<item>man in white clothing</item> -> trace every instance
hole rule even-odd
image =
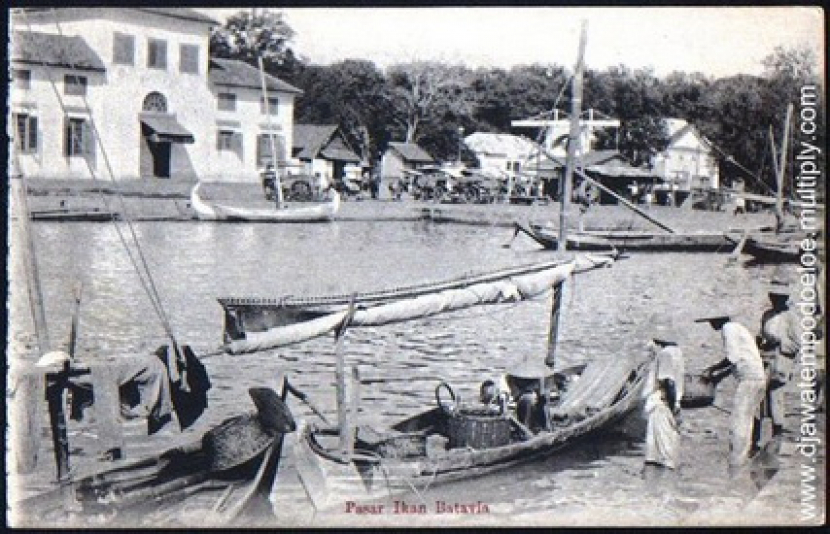
[[[731,319],[728,313],[700,319],[695,322],[707,322],[717,331],[721,332],[725,353],[724,359],[704,370],[703,375],[706,379],[717,383],[731,373],[739,383],[736,389],[730,429],[730,444],[729,463],[730,467],[740,467],[748,462],[753,443],[753,429],[755,422],[755,416],[764,397],[766,386],[766,376],[762,360],[754,337],[747,328]]]

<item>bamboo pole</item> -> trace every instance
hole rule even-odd
[[[778,163],[776,179],[777,191],[775,210],[776,222],[776,231],[779,231],[783,225],[784,219],[783,204],[784,184],[784,180],[786,169],[787,156],[790,133],[790,125],[792,121],[793,105],[788,103],[785,117],[783,138],[779,164]]]
[[[272,117],[268,97],[267,84],[265,74],[264,63],[261,55],[257,53],[257,60],[260,77],[261,88],[264,108],[266,113],[266,122],[268,129],[268,136],[271,154],[271,161],[274,168],[276,196],[277,200],[277,207],[282,209],[284,201],[276,153],[276,146],[274,130],[271,120]],[[252,9],[252,25],[253,20],[256,16],[256,9]]]
[[[582,20],[576,66],[572,85],[573,91],[571,105],[571,118],[569,136],[567,148],[567,158],[560,202],[560,223],[557,250],[563,252],[567,250],[567,213],[572,187],[572,182],[577,151],[580,143],[580,119],[583,89],[584,54],[587,42],[587,20]]]

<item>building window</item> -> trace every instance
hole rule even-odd
[[[166,98],[161,93],[153,92],[147,95],[143,101],[142,110],[150,112],[157,112],[166,113],[168,109]]]
[[[150,68],[166,69],[167,65],[167,45],[166,41],[158,39],[149,39],[148,44],[147,66]]]
[[[242,156],[242,134],[231,130],[219,130],[217,134],[217,150],[221,152],[223,151],[234,152],[241,158]]]
[[[186,73],[199,74],[199,45],[184,44],[180,44],[180,72]]]
[[[31,71],[23,69],[12,69],[12,76],[14,83],[15,88],[27,90],[31,88]]]
[[[135,37],[132,35],[115,32],[114,34],[113,47],[113,62],[117,64],[128,65],[134,65],[135,55]]]
[[[236,95],[232,93],[218,93],[218,109],[225,111],[236,111]]]
[[[88,121],[82,118],[74,118],[70,117],[66,122],[65,133],[65,146],[64,155],[68,157],[79,156],[85,156],[91,154],[92,142],[92,137],[90,127]]]
[[[37,151],[38,138],[37,125],[37,117],[24,113],[15,114],[16,135],[15,136],[15,145],[20,153],[33,153]]]
[[[87,79],[85,76],[73,75],[64,75],[65,93],[67,95],[87,96]]]
[[[271,135],[265,133],[257,135],[257,144],[256,161],[258,166],[263,167],[272,162],[272,151],[270,139]],[[286,161],[286,151],[284,141],[281,135],[273,134],[274,142],[274,147],[276,154],[277,163]]]
[[[277,115],[278,111],[278,98],[274,97],[267,97],[267,107],[266,104],[266,99],[261,99],[261,112],[264,114],[273,115]]]

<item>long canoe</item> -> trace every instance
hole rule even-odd
[[[344,508],[346,501],[371,501],[406,492],[422,493],[428,488],[443,483],[485,475],[522,463],[540,460],[584,438],[604,430],[621,421],[639,406],[648,372],[648,362],[635,363],[624,359],[613,361],[594,361],[580,368],[578,373],[567,377],[565,389],[544,409],[550,428],[532,431],[515,418],[515,409],[508,406],[501,416],[510,424],[510,436],[504,445],[479,447],[453,445],[450,427],[452,417],[463,417],[463,411],[449,412],[440,405],[397,423],[382,433],[361,428],[357,431],[352,454],[345,454],[339,449],[336,431],[301,424],[294,444],[295,464],[316,509]]]
[[[608,250],[609,246],[620,251],[641,251],[730,252],[734,246],[734,242],[724,232],[660,233],[624,230],[590,230],[568,234],[568,248],[576,250]],[[556,230],[538,225],[527,226],[516,223],[517,230],[526,234],[546,249],[556,249],[558,240]]]
[[[333,190],[331,199],[327,202],[311,206],[304,206],[300,207],[292,206],[280,209],[256,209],[235,207],[209,202],[201,198],[199,194],[200,182],[195,185],[191,191],[190,196],[191,205],[199,220],[212,221],[251,222],[283,222],[288,223],[311,222],[324,222],[332,220],[339,210],[341,201],[339,193]]]
[[[439,292],[464,289],[482,284],[495,283],[514,277],[533,274],[567,265],[573,261],[556,260],[500,269],[495,271],[469,274],[448,280],[422,283],[414,285],[360,293],[311,296],[253,297],[224,297],[217,299],[225,313],[224,341],[243,340],[276,327],[282,327],[341,312],[352,302],[363,308],[431,295]],[[585,255],[574,261],[573,273],[577,273],[610,263],[612,258],[602,255]]]

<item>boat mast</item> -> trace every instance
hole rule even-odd
[[[257,53],[258,70],[259,70],[263,103],[266,114],[266,122],[268,133],[269,144],[271,155],[271,160],[274,170],[276,195],[278,208],[282,208],[284,203],[282,188],[276,153],[276,145],[274,129],[272,122],[271,108],[268,98],[267,84],[266,79],[263,59],[261,54]],[[252,8],[252,18],[251,23],[253,26],[256,15],[256,8]]]
[[[17,205],[19,209],[17,216],[24,242],[21,250],[27,270],[27,285],[31,311],[33,316],[35,332],[38,345],[39,354],[42,355],[51,350],[51,343],[47,325],[42,288],[39,271],[39,267],[36,253],[35,242],[30,223],[30,215],[27,198],[27,188],[23,174],[19,172],[18,176],[12,176],[10,184],[17,198]]]
[[[559,238],[557,250],[563,252],[567,250],[567,213],[572,187],[572,181],[577,151],[579,147],[580,133],[580,119],[583,89],[584,56],[587,39],[587,21],[583,20],[581,28],[577,60],[572,86],[571,115],[570,128],[567,149],[567,158],[560,207]]]
[[[793,107],[791,102],[787,107],[784,128],[781,153],[776,168],[776,172],[777,192],[775,208],[776,226],[776,232],[781,230],[784,222],[783,197],[784,180],[786,168],[787,156]]]

